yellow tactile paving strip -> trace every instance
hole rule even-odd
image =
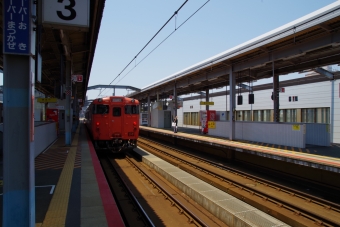
[[[253,144],[255,143],[250,143],[234,141],[227,140],[225,139],[191,134],[186,133],[174,134],[170,131],[156,128],[143,127],[139,127],[144,130],[152,131],[156,131],[167,134],[177,137],[181,137],[182,136],[186,138],[190,138],[212,143],[217,143],[233,147],[237,150],[238,149],[244,149],[248,150],[261,152],[268,153],[275,155],[281,156],[298,159],[304,161],[308,161],[338,167],[340,167],[340,159],[336,158],[311,154],[303,153],[297,153],[296,151],[287,149],[285,146],[278,146],[278,148],[261,145],[259,143]],[[286,148],[286,149],[282,149],[281,147]],[[311,152],[306,151],[309,153]]]
[[[75,135],[68,154],[64,167],[62,171],[53,196],[47,212],[44,221],[40,227],[64,227],[66,219],[69,198],[72,180],[73,175],[73,171],[76,158],[77,149],[79,132],[79,127]]]

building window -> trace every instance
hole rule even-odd
[[[270,122],[271,121],[270,118],[271,120],[270,115],[271,111],[269,110],[263,110],[263,121],[266,122]]]
[[[297,110],[295,109],[287,109],[286,111],[285,109],[286,121],[284,122],[297,122]]]
[[[324,123],[329,124],[330,122],[330,108],[317,108],[316,111],[316,123]]]
[[[243,111],[243,120],[246,121],[251,121],[250,111]]]
[[[199,126],[200,125],[199,118],[199,113],[197,112],[186,112],[184,114],[183,123],[184,125],[188,125]]]
[[[199,126],[200,125],[199,122],[199,116],[198,112],[191,112],[191,125]]]
[[[258,118],[258,113],[259,111],[258,110],[254,110],[253,113],[253,121],[259,121]]]
[[[309,123],[313,123],[317,122],[315,120],[315,109],[313,108],[308,108],[306,109],[302,109],[301,112],[302,118],[302,122]]]
[[[186,112],[184,113],[183,124],[186,125],[190,125],[190,112]]]
[[[236,120],[239,121],[243,121],[243,115],[242,111],[236,111]]]

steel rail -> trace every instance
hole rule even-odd
[[[141,143],[148,147],[152,149],[157,149],[157,151],[163,154],[188,165],[203,172],[231,185],[236,187],[251,194],[251,195],[255,195],[278,206],[289,210],[295,214],[303,216],[308,219],[325,226],[330,226],[337,225],[334,220],[330,220],[326,217],[321,217],[311,211],[307,213],[302,211],[293,204],[281,201],[274,197],[265,195],[261,192],[254,190],[254,188],[239,183],[226,178],[225,177],[205,169],[197,165],[184,160],[168,153],[163,150],[156,148],[151,145],[153,143],[171,150],[215,167],[236,175],[243,176],[247,179],[252,180],[256,183],[263,184],[263,185],[288,194],[309,202],[313,202],[318,205],[326,209],[334,211],[340,213],[339,205],[323,199],[310,195],[301,192],[267,180],[236,170],[229,167],[223,167],[215,163],[216,162],[209,161],[176,149],[154,141],[139,137],[140,147]],[[146,140],[149,142],[145,143],[141,140]],[[333,224],[326,224],[331,223]]]
[[[163,194],[163,196],[171,202],[172,206],[176,206],[181,214],[185,214],[189,220],[189,223],[193,223],[197,226],[208,226],[205,222],[201,220],[198,216],[194,214],[191,210],[187,209],[185,205],[177,199],[170,193],[163,189],[159,183],[151,176],[141,169],[133,159],[129,157],[126,157],[126,160],[146,179],[152,184],[152,186],[158,190],[158,192]]]
[[[122,185],[129,195],[130,197],[133,201],[132,201],[138,208],[144,217],[148,225],[148,226],[155,227],[155,226],[152,221],[147,214],[136,198],[127,185],[120,173],[117,171],[116,170],[109,157],[106,156],[105,158],[101,158],[101,163],[104,164],[103,160],[109,166],[106,166],[112,170],[110,171],[114,171],[115,173],[115,174],[120,178],[116,180],[119,180]],[[111,184],[110,180],[109,183]]]

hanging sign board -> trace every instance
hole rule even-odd
[[[83,75],[72,75],[72,81],[77,82],[83,82]]]
[[[206,102],[200,101],[200,105],[214,105],[214,102]]]
[[[88,28],[89,24],[90,0],[67,0],[69,1],[63,0],[43,0],[42,19],[42,24],[50,24],[51,26],[56,25],[81,27]]]
[[[37,98],[37,102],[42,103],[56,103],[57,102],[57,98]]]
[[[16,1],[8,0],[4,0],[3,5],[4,9],[3,10],[4,15],[3,28],[3,53],[7,54],[11,54],[30,55],[30,9],[30,5],[31,1],[27,0]]]

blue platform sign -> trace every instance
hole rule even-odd
[[[3,54],[12,54],[29,55],[30,53],[30,0],[4,0],[3,13],[4,13],[3,32]]]

